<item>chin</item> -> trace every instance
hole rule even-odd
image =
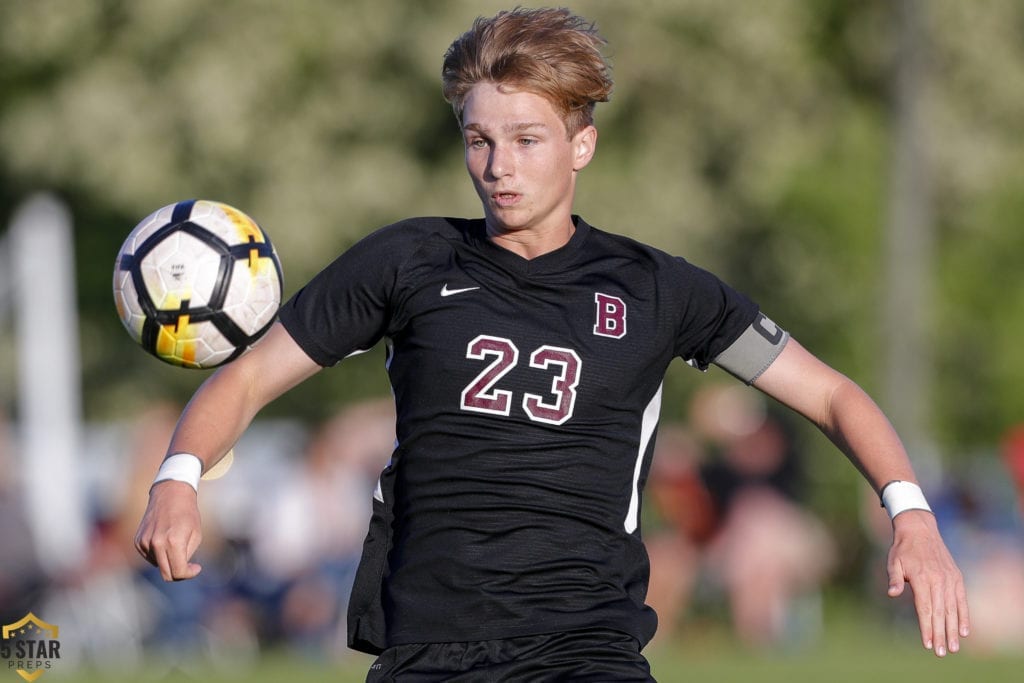
[[[517,218],[514,212],[504,211],[497,213],[491,211],[486,214],[488,222],[493,228],[503,232],[514,232],[529,226],[528,218],[524,216]]]

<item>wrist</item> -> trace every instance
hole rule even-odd
[[[166,481],[178,481],[188,484],[198,493],[198,486],[202,474],[203,462],[198,456],[188,453],[174,453],[164,459],[153,481],[153,485]]]
[[[893,480],[883,486],[880,492],[881,505],[885,508],[891,520],[895,518],[902,513],[911,510],[923,511],[931,513],[931,509],[920,486],[912,482],[897,480]]]

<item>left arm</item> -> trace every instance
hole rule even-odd
[[[909,457],[892,425],[875,403],[857,384],[815,357],[791,338],[775,361],[755,380],[754,386],[810,420],[844,453],[878,492],[888,481],[899,480],[917,483]],[[902,595],[907,582],[911,585],[924,646],[940,657],[959,650],[959,638],[968,636],[969,615],[962,575],[941,538],[934,515],[922,510],[906,510],[893,518],[894,540],[888,556],[889,596]]]

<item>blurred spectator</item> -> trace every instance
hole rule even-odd
[[[201,670],[222,663],[235,667],[253,659],[258,654],[259,616],[245,593],[245,539],[227,538],[212,503],[217,495],[198,496],[204,520],[203,544],[195,559],[203,566],[203,571],[196,581],[167,583],[162,580],[157,569],[142,560],[132,549],[135,530],[146,506],[149,484],[164,457],[181,409],[177,404],[158,403],[145,410],[135,419],[127,450],[131,455],[131,482],[126,489],[123,507],[118,516],[120,547],[130,552],[132,565],[148,590],[155,595],[154,622],[144,642],[147,651],[156,655],[163,664],[177,668]],[[206,481],[204,487],[217,486],[220,482]]]
[[[685,617],[699,572],[703,547],[712,535],[716,523],[713,502],[701,479],[699,469],[703,459],[702,447],[683,425],[667,424],[660,426],[647,487],[647,499],[656,513],[655,519],[645,522],[644,538],[650,561],[650,576],[646,603],[656,610],[660,622],[655,641],[671,640]]]
[[[824,525],[804,506],[801,497],[802,473],[792,441],[780,422],[768,415],[748,433],[740,434],[722,445],[721,457],[709,463],[701,473],[714,501],[721,522],[708,551],[708,561],[714,575],[720,578],[727,591],[734,627],[741,641],[752,646],[766,647],[793,644],[820,626],[819,590],[835,565],[836,553],[833,541]],[[809,616],[813,619],[813,630],[799,622]]]
[[[673,624],[688,601],[697,571],[713,587],[724,591],[736,636],[749,647],[765,647],[792,644],[812,629],[799,627],[808,605],[816,627],[820,621],[819,590],[835,563],[835,546],[825,526],[802,505],[802,471],[794,443],[781,421],[767,413],[761,397],[744,387],[722,386],[699,391],[691,406],[691,428],[714,451],[705,456],[692,436],[682,437],[673,427],[659,443],[651,476],[651,499],[661,515],[679,532],[673,541],[656,534],[649,544],[652,568],[652,604],[663,616],[663,624]]]
[[[1001,454],[1012,483],[1016,504],[1015,515],[1018,522],[1024,521],[1024,425],[1017,425],[1008,431],[1001,444]]]
[[[275,483],[254,521],[252,539],[255,562],[262,574],[280,587],[275,621],[278,635],[291,646],[322,654],[343,655],[346,646],[345,611],[372,509],[372,494],[379,475],[395,446],[395,414],[390,398],[350,406],[322,425],[309,442],[302,461],[286,480]]]
[[[1022,501],[1024,490],[1024,428],[1016,425],[1003,436],[996,457],[977,456],[964,461],[964,467],[947,482],[947,492],[936,509],[941,526],[951,529],[951,550],[960,561],[970,599],[972,623],[971,650],[976,654],[1020,654],[1024,649],[1024,525]]]
[[[992,535],[981,533],[974,540],[975,545],[973,556],[963,562],[972,620],[971,652],[975,654],[1010,654],[1018,656],[1024,651],[1024,552],[1019,543],[1013,543]]]
[[[80,665],[128,668],[142,663],[144,641],[153,630],[161,612],[160,596],[156,589],[148,589],[139,576],[144,564],[132,548],[133,516],[144,510],[146,485],[137,486],[148,470],[150,480],[160,461],[174,425],[174,413],[172,407],[160,405],[139,415],[135,421],[121,461],[127,463],[122,470],[126,482],[121,499],[97,501],[92,507],[91,532],[87,562],[73,575],[56,577],[43,613],[62,629],[62,659]]]
[[[12,623],[24,617],[26,613],[35,608],[46,584],[46,578],[38,561],[31,531],[25,513],[24,504],[17,476],[19,469],[15,456],[14,440],[6,414],[0,412],[0,546],[3,550],[0,554],[0,624]]]
[[[965,577],[972,623],[969,652],[976,655],[997,654],[1020,654],[1024,649],[1024,481],[1024,428],[1016,427],[1007,431],[999,445],[999,451],[966,455],[951,460],[931,502],[941,530]],[[878,554],[883,555],[891,541],[892,529],[887,513],[879,507],[877,494],[869,490],[864,495],[862,520]],[[885,575],[872,574],[872,591],[884,595]],[[908,605],[903,616],[908,619],[916,618]]]
[[[94,504],[88,562],[72,576],[57,577],[42,612],[62,629],[62,658],[74,666],[85,665],[91,668],[127,670],[144,666],[149,673],[178,669],[200,674],[227,656],[233,667],[258,654],[255,619],[245,603],[231,589],[230,557],[226,540],[220,535],[216,516],[205,507],[204,545],[196,559],[204,566],[202,576],[193,582],[165,583],[156,569],[143,561],[133,549],[134,531],[145,508],[149,485],[164,455],[181,408],[175,404],[157,403],[141,411],[131,421],[110,473],[123,479]]]

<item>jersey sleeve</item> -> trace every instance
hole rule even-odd
[[[704,371],[724,352],[731,347],[758,316],[759,309],[756,303],[709,272],[691,264],[680,258],[676,258],[673,263],[675,290],[681,296],[678,307],[679,314],[675,353],[693,367]]]
[[[400,272],[402,262],[409,250],[410,235],[403,233],[400,223],[379,230],[362,239],[338,257],[284,303],[279,312],[279,319],[287,331],[312,360],[324,367],[332,366],[347,356],[372,348],[384,335],[388,326],[392,297]]]
[[[676,280],[683,283],[682,316],[676,351],[687,363],[703,371],[712,363],[722,368],[748,385],[753,383],[774,361],[782,351],[789,339],[789,334],[762,313],[756,303],[709,272],[688,263],[682,259],[676,259]]]

